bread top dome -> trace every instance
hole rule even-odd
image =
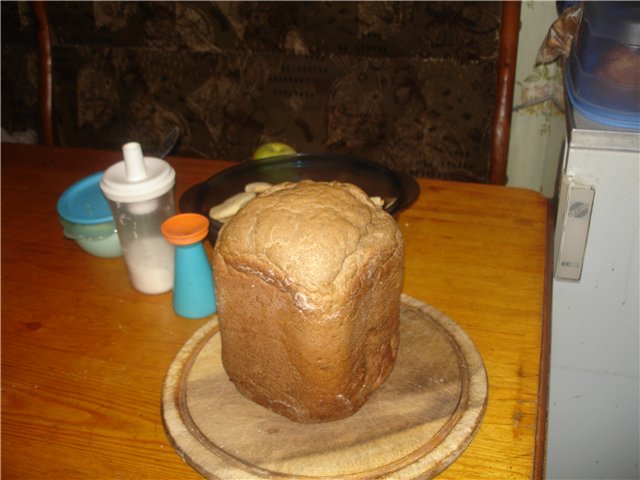
[[[341,289],[364,271],[368,275],[375,273],[366,271],[374,258],[382,262],[402,246],[402,237],[394,219],[386,212],[373,204],[365,192],[352,184],[337,182],[317,182],[307,180],[294,183],[289,182],[276,185],[249,202],[221,229],[215,247],[214,255],[220,255],[230,267],[250,270],[259,275],[266,281],[287,289],[293,288],[300,293],[300,307],[313,308],[315,302]]]

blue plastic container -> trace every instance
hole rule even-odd
[[[194,319],[203,318],[213,315],[217,309],[212,272],[212,269],[206,255],[202,242],[191,245],[176,246],[175,255],[175,274],[173,298],[173,307],[177,314],[184,317]]]
[[[97,172],[71,185],[60,197],[57,204],[57,210],[65,237],[72,239],[85,251],[95,256],[102,257],[117,257],[121,255],[121,248],[111,209],[99,186],[103,172]]]
[[[598,1],[584,2],[583,15],[579,30],[570,55],[566,63],[565,79],[567,95],[571,103],[584,117],[603,124],[619,128],[640,130],[640,2]]]
[[[207,257],[202,241],[208,232],[209,220],[200,214],[186,213],[173,216],[165,221],[162,225],[161,230],[167,241],[175,245],[175,266],[174,273],[173,306],[175,312],[180,316],[191,319],[199,319],[213,315],[217,310],[212,268]]]

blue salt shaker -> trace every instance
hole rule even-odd
[[[171,217],[162,223],[161,230],[167,241],[175,246],[175,259],[173,301],[173,308],[178,315],[191,319],[198,319],[210,316],[215,313],[217,309],[212,269],[206,254],[202,241],[208,233],[209,222],[207,218],[202,215],[193,213],[183,213]]]

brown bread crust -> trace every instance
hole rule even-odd
[[[302,181],[276,185],[247,204],[221,230],[214,249],[213,260],[222,344],[222,358],[225,370],[240,392],[256,402],[295,421],[308,423],[333,420],[353,414],[364,404],[368,395],[383,383],[391,371],[397,353],[403,254],[402,238],[394,219],[372,203],[364,192],[351,184]]]

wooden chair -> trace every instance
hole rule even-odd
[[[44,1],[33,1],[34,10],[38,23],[38,36],[37,36],[39,52],[39,82],[41,143],[48,145],[53,145],[53,127],[52,108],[53,104],[52,71],[51,39],[49,30],[49,26],[45,3]]]
[[[497,74],[497,91],[492,132],[488,183],[501,184],[506,184],[506,175],[513,101],[513,96],[520,21],[520,1],[503,1],[502,6],[502,16]],[[38,42],[40,57],[40,118],[42,143],[49,145],[54,144],[54,129],[52,115],[53,98],[52,83],[52,71],[51,40],[45,1],[34,1],[33,5],[39,26],[38,35]]]
[[[520,10],[521,6],[519,1],[504,1],[503,5],[498,66],[497,92],[494,115],[490,160],[489,183],[504,185],[506,181],[506,175],[510,135],[515,77],[520,21]]]

